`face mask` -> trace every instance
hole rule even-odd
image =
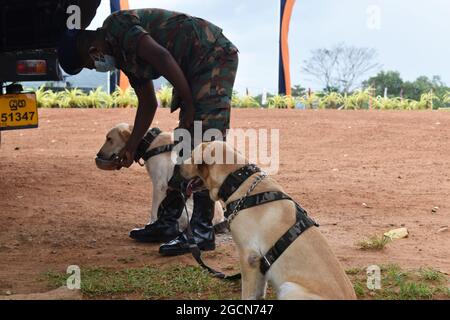
[[[103,55],[103,57],[101,58],[96,58],[94,59],[94,63],[96,71],[101,72],[105,72],[112,71],[116,69],[115,63],[115,59],[113,56],[107,55]]]

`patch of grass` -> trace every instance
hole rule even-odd
[[[432,281],[436,282],[441,283],[445,280],[445,275],[438,271],[431,268],[423,268],[419,270],[420,278],[425,281]]]
[[[356,245],[362,250],[383,250],[386,246],[391,240],[383,235],[384,236],[373,236],[368,239],[361,241],[357,242]]]
[[[135,299],[184,299],[195,300],[240,299],[241,281],[230,282],[214,278],[199,267],[175,265],[177,266],[152,266],[140,268],[131,268],[119,270],[113,270],[99,267],[81,268],[81,290],[84,296],[89,299],[107,298],[120,298],[131,297]],[[348,268],[346,272],[353,284],[358,299],[399,300],[450,299],[449,277],[431,268],[423,268],[416,270],[405,270],[394,264],[381,265],[381,290],[368,290],[367,285],[367,274],[365,268]],[[46,272],[40,279],[46,281],[51,289],[65,285],[68,274],[56,272]],[[266,299],[276,299],[275,292],[269,286]]]
[[[418,282],[405,282],[400,284],[399,299],[402,300],[411,300],[428,299],[426,300],[432,299],[435,292],[435,288],[432,288],[428,285],[424,283]]]
[[[52,271],[48,271],[48,272],[43,273],[39,280],[47,282],[48,286],[52,288],[57,288],[66,285],[66,281],[69,276],[68,274],[60,273]]]
[[[366,287],[367,276],[364,270],[357,272],[358,268],[348,269],[346,272],[354,285],[355,291],[359,299],[395,300],[418,300],[441,299],[448,299],[450,296],[450,289],[448,288],[449,278],[445,275],[433,269],[427,268],[423,268],[416,270],[405,270],[395,264],[381,265],[381,289],[372,291]]]
[[[385,265],[381,267],[381,271],[385,274],[383,281],[385,285],[389,285],[393,283],[399,285],[404,282],[407,278],[408,277],[408,273],[404,271],[397,265],[393,264],[388,264],[390,265]]]
[[[354,289],[356,294],[358,298],[361,298],[365,296],[365,291],[366,285],[361,281],[356,281],[354,284]]]
[[[145,299],[240,299],[240,282],[222,281],[212,277],[201,269],[197,267],[183,266],[173,266],[169,267],[155,267],[133,268],[121,270],[110,270],[103,268],[81,268],[81,291],[87,298],[116,297],[123,297],[130,294]],[[64,273],[48,272],[43,275],[43,279],[47,281],[49,285],[54,288],[65,285],[68,275]]]

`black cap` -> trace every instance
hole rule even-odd
[[[64,71],[68,74],[73,75],[79,74],[84,67],[80,56],[77,49],[77,38],[81,31],[76,29],[72,29],[64,32],[60,40],[58,51],[58,58],[60,65]]]

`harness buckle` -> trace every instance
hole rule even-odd
[[[265,255],[264,254],[263,258],[265,262],[269,268],[271,267],[271,263],[270,263]]]

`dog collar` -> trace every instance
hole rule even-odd
[[[256,173],[261,172],[260,168],[253,164],[249,164],[230,174],[228,176],[220,188],[218,194],[219,198],[226,202],[233,193],[250,177]]]
[[[139,163],[140,159],[144,159],[144,162],[155,156],[172,151],[174,147],[174,144],[165,145],[149,150],[150,146],[153,142],[162,132],[159,128],[152,128],[146,135],[142,140],[135,154],[135,159],[133,159],[142,166],[145,164]]]

